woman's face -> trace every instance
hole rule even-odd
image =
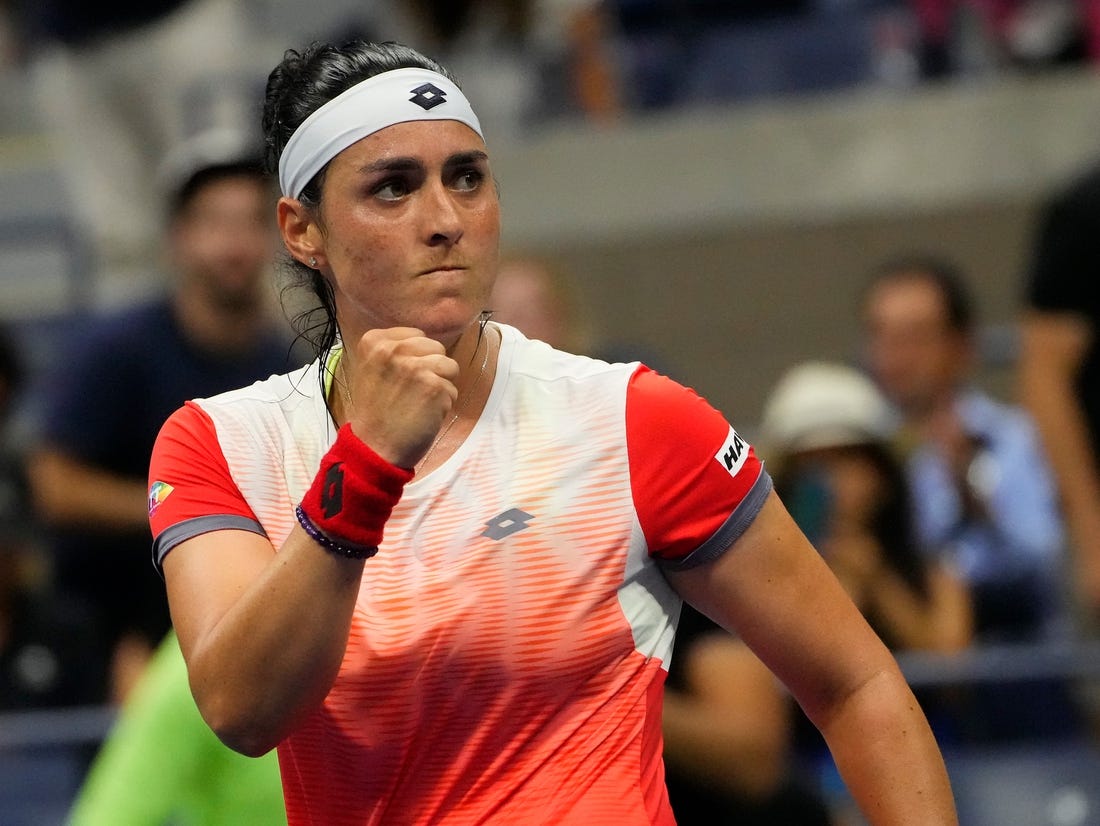
[[[882,499],[885,480],[872,459],[863,451],[856,447],[836,447],[804,452],[793,458],[795,465],[794,477],[812,481],[817,487],[819,496],[824,496],[827,501],[816,504],[826,509],[831,524],[858,525],[866,526]],[[798,488],[802,496],[807,495],[808,487],[803,486]],[[810,503],[800,502],[801,506],[809,507]]]
[[[834,499],[835,516],[844,522],[866,526],[882,498],[883,479],[876,466],[868,456],[856,449],[840,449],[833,451],[827,463],[829,477]]]
[[[483,141],[473,130],[457,121],[441,120],[395,124],[365,138],[338,154],[328,165],[320,204],[323,268],[331,275],[342,331],[354,336],[374,327],[416,326],[430,336],[450,346],[488,304],[498,261],[500,226],[499,203]]]

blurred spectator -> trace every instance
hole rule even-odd
[[[101,660],[94,654],[99,645],[94,625],[80,605],[51,593],[38,576],[34,558],[25,550],[0,541],[0,711],[8,711],[88,705],[100,702],[105,677]]]
[[[461,0],[388,0],[368,5],[354,20],[348,20],[346,36],[357,36],[376,41],[395,40],[407,44],[444,63],[455,73],[467,97],[481,101],[478,115],[489,141],[521,137],[532,127],[560,116],[579,116],[601,125],[616,120],[620,113],[620,98],[610,21],[601,0]]]
[[[457,72],[464,85],[481,85],[490,75],[499,77],[502,67],[482,65],[474,55],[484,52],[485,32],[495,32],[494,52],[516,54],[524,66],[518,74],[541,78],[542,84],[528,82],[520,107],[531,115],[547,109],[547,101],[538,99],[548,93],[560,107],[581,113],[596,121],[607,121],[618,115],[618,95],[608,45],[607,26],[602,3],[591,0],[475,0],[457,3],[452,0],[412,0],[408,4],[424,37],[423,47]],[[480,100],[487,99],[475,89],[466,92]]]
[[[31,515],[21,457],[0,437],[0,546],[0,711],[80,705],[96,702],[104,677],[93,654],[96,647],[94,628],[77,606],[48,592],[41,572],[39,538]],[[13,338],[5,330],[0,332],[0,436],[6,435],[6,426],[13,401],[23,386],[22,361]]]
[[[678,826],[709,826],[716,823],[743,826],[828,826],[833,822],[825,801],[810,779],[801,775],[794,761],[794,725],[796,706],[781,689],[769,669],[741,642],[685,603],[681,613],[664,696],[663,727],[666,782]]]
[[[7,544],[24,543],[34,529],[26,517],[25,505],[27,500],[26,480],[22,457],[15,452],[8,429],[14,408],[26,382],[24,358],[12,333],[5,327],[0,330],[0,542]]]
[[[55,581],[62,592],[87,601],[101,624],[111,649],[111,700],[120,700],[169,625],[164,589],[151,564],[147,506],[147,471],[150,451],[159,428],[169,414],[187,399],[215,394],[288,369],[289,339],[275,331],[270,310],[268,276],[274,248],[270,216],[274,197],[260,168],[237,143],[215,132],[192,142],[167,166],[174,171],[166,241],[174,281],[170,292],[161,299],[96,320],[88,331],[67,337],[70,348],[44,386],[44,418],[29,468],[35,505],[54,531],[51,553]]]
[[[971,592],[948,560],[919,548],[910,492],[903,463],[891,449],[892,423],[888,404],[868,377],[848,365],[811,361],[795,366],[781,377],[766,401],[761,424],[762,453],[772,467],[777,489],[797,523],[816,546],[873,628],[892,650],[954,654],[973,642],[974,619]],[[798,758],[811,766],[834,811],[847,811],[845,795],[821,739],[801,713],[795,713],[794,736]],[[950,743],[971,727],[969,696],[925,688],[916,694],[941,744]]]
[[[1100,9],[1094,0],[911,0],[920,33],[922,70],[925,76],[968,75],[987,73],[1010,65],[1031,68],[1095,60],[1099,55]]]
[[[854,369],[839,364],[807,362],[786,373],[765,402],[761,446],[772,468],[777,489],[796,521],[815,544],[876,631],[892,649],[953,653],[971,642],[972,620],[968,589],[943,560],[926,557],[917,546],[904,470],[889,448],[890,421],[887,405],[870,380]],[[666,761],[670,794],[678,824],[731,823],[807,826],[830,823],[834,816],[818,783],[820,767],[810,776],[803,763],[828,763],[830,759],[802,716],[760,662],[739,642],[685,605],[669,672],[665,711]],[[947,707],[926,695],[922,700],[933,726],[944,725]]]
[[[874,52],[882,46],[875,42],[879,14],[860,0],[816,3],[810,0],[734,3],[703,0],[613,0],[607,4],[614,16],[621,45],[624,98],[627,107],[646,110],[689,104],[712,104],[738,100],[841,89],[874,81],[881,57]]]
[[[515,255],[501,259],[491,299],[494,320],[519,328],[527,337],[544,341],[553,347],[567,352],[583,354],[591,350],[592,343],[574,287],[563,271],[547,259],[531,255]]]
[[[868,367],[900,417],[899,443],[905,452],[921,544],[935,553],[947,548],[951,561],[973,590],[977,636],[984,641],[1035,640],[1064,629],[1063,581],[1064,537],[1053,481],[1032,423],[1022,410],[1002,404],[968,384],[974,366],[974,309],[961,274],[948,263],[930,257],[916,256],[882,264],[862,298],[862,316]]]
[[[28,47],[34,100],[56,154],[60,172],[69,190],[78,228],[90,239],[96,260],[92,269],[108,279],[122,275],[131,292],[133,276],[146,276],[156,258],[159,198],[153,173],[165,152],[186,138],[215,127],[243,129],[253,121],[248,104],[261,77],[253,81],[245,69],[251,30],[244,5],[230,0],[118,0],[90,3],[79,0],[9,0]]]
[[[970,645],[974,631],[970,591],[945,559],[924,553],[919,546],[904,467],[891,451],[889,407],[872,382],[856,369],[837,364],[809,362],[791,369],[778,383],[766,403],[762,423],[762,450],[773,465],[776,487],[795,520],[820,551],[878,635],[894,650],[917,650],[951,653]]]
[[[14,19],[13,0],[0,0],[0,73],[4,72],[7,68],[18,64],[21,58],[19,38]]]
[[[1100,618],[1100,328],[1100,296],[1094,280],[1100,270],[1100,168],[1090,171],[1058,194],[1046,206],[1037,232],[1027,283],[1020,372],[1022,399],[1034,418],[1054,470],[1075,554],[1075,583],[1078,595],[1093,618]]]
[[[554,347],[569,352],[588,355],[610,362],[640,361],[655,370],[664,371],[664,359],[648,345],[632,341],[609,340],[595,333],[574,281],[565,268],[550,258],[530,253],[514,253],[501,259],[491,299],[494,320],[514,326],[530,338],[542,340]]]
[[[201,717],[189,688],[186,666],[174,633],[169,633],[157,650],[96,757],[75,802],[66,826],[165,826],[273,826],[287,824],[276,752],[257,758],[244,757],[221,743]]]

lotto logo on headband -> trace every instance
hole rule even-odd
[[[420,106],[426,111],[430,110],[436,106],[446,102],[446,94],[442,89],[429,82],[423,84],[416,88],[411,90],[412,95],[410,101]]]
[[[287,142],[279,161],[279,180],[282,193],[290,198],[299,198],[311,179],[336,155],[362,138],[394,124],[423,120],[453,120],[463,123],[480,136],[484,137],[478,120],[462,91],[448,78],[436,72],[418,68],[406,68],[385,72],[366,79],[346,90],[321,106],[302,122]],[[411,101],[418,109],[407,106]]]

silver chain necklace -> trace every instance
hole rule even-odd
[[[418,470],[424,466],[439,444],[458,420],[473,396],[487,368],[491,348],[487,336],[482,336],[486,344],[485,353],[478,373],[470,387],[456,409],[454,414],[438,433],[425,454],[415,465],[413,469]],[[350,382],[347,376],[346,362],[342,357],[338,368],[343,375],[341,383],[346,404],[350,408],[352,401]]]

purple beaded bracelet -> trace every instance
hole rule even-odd
[[[334,540],[322,532],[309,518],[299,504],[295,509],[296,516],[299,523],[309,537],[329,552],[344,558],[361,560],[373,557],[379,550],[377,546],[365,546],[347,542]]]

